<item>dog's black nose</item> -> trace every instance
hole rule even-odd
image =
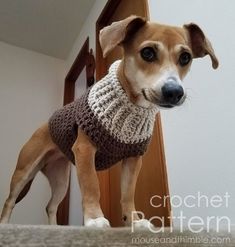
[[[170,104],[174,105],[178,103],[180,101],[184,94],[184,90],[182,86],[178,84],[170,82],[166,82],[168,83],[165,83],[161,90],[162,90],[162,94],[164,102]]]

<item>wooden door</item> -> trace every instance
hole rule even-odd
[[[147,151],[143,158],[143,165],[138,179],[135,197],[136,206],[136,210],[142,211],[148,219],[154,216],[162,217],[166,226],[170,226],[170,204],[168,199],[165,206],[156,208],[151,206],[150,201],[151,197],[155,195],[162,197],[169,195],[167,176],[162,134],[160,115],[158,114],[152,139]],[[97,79],[103,78],[110,64],[117,59],[121,58],[122,54],[121,48],[117,47],[107,58],[103,59],[98,39],[99,30],[115,21],[123,19],[133,14],[149,18],[147,0],[109,0],[97,22],[96,27],[96,39],[97,43],[96,52],[96,67]],[[121,167],[119,163],[107,171],[98,172],[100,182],[101,194],[101,205],[105,215],[110,221],[112,226],[122,226],[120,199],[120,179]],[[160,226],[160,222],[155,221],[154,224]]]

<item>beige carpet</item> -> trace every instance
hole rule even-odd
[[[207,234],[206,230],[199,234],[194,234],[188,231],[181,233],[177,230],[174,230],[172,234],[167,229],[165,233],[152,233],[147,230],[139,230],[132,233],[130,228],[115,228],[99,230],[95,229],[89,229],[82,227],[48,226],[13,225],[12,223],[8,225],[0,225],[0,247],[4,246],[13,247],[42,247],[47,246],[52,247],[59,246],[63,247],[76,246],[80,246],[84,247],[89,246],[110,246],[114,247],[127,246],[156,246],[160,247],[181,246],[186,247],[196,246],[200,247],[217,246],[222,246],[224,247],[231,246],[235,247],[235,231],[229,234],[224,232],[218,233],[211,231]]]

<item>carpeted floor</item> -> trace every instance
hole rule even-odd
[[[47,246],[52,247],[59,246],[61,247],[80,246],[84,247],[89,246],[110,246],[114,247],[127,246],[136,246],[181,247],[185,247],[198,246],[196,247],[221,246],[225,247],[230,246],[235,247],[235,232],[229,233],[216,233],[215,231],[211,231],[207,234],[206,230],[199,234],[194,234],[188,231],[182,233],[178,230],[174,230],[171,234],[168,229],[163,233],[153,233],[147,230],[139,230],[132,233],[130,228],[114,228],[98,230],[96,229],[90,229],[82,227],[52,226],[39,226],[6,224],[8,225],[0,225],[0,247],[4,246],[11,247],[42,247]]]

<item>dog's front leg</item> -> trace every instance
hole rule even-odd
[[[148,220],[144,219],[140,219],[136,213],[134,212],[136,211],[134,202],[135,190],[137,180],[142,164],[142,158],[143,157],[140,156],[136,157],[131,157],[127,159],[123,160],[122,166],[121,181],[121,201],[123,220],[126,226],[145,227],[153,227],[153,226]]]
[[[123,160],[122,166],[121,181],[121,197],[122,215],[124,223],[128,226],[131,225],[132,219],[132,211],[136,211],[135,206],[134,199],[136,183],[137,181],[138,175],[142,165],[142,157],[138,156],[139,157],[133,157]],[[135,213],[135,218],[132,220],[137,220],[140,218]]]
[[[82,202],[84,217],[84,225],[94,227],[105,227],[109,226],[109,220],[105,219],[99,203],[100,197],[100,193],[99,184],[95,168],[95,158],[96,148],[94,144],[90,140],[88,136],[82,131],[78,129],[78,135],[76,140],[72,148],[73,153],[74,153],[77,172],[82,198]]]

